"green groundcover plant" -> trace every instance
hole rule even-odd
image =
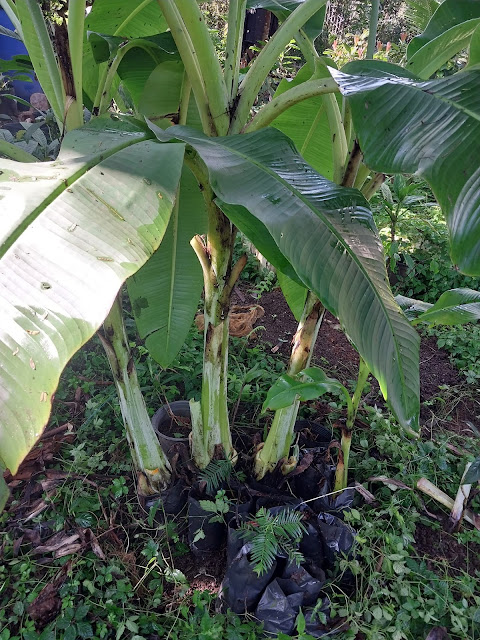
[[[466,274],[478,275],[480,268],[478,139],[480,135],[478,93],[480,8],[477,2],[447,0],[438,6],[424,32],[408,45],[406,67],[371,59],[350,63],[338,70],[316,52],[314,41],[322,28],[327,0],[230,0],[225,50],[219,58],[196,0],[97,0],[85,18],[86,0],[70,0],[65,16],[44,15],[36,0],[0,0],[26,45],[35,72],[47,96],[63,140],[57,160],[39,163],[34,156],[0,162],[1,237],[0,246],[0,465],[14,473],[45,427],[59,376],[69,359],[97,330],[109,358],[134,459],[145,491],[157,492],[169,481],[170,469],[150,422],[127,341],[118,291],[125,280],[140,335],[152,355],[165,367],[175,357],[191,324],[203,282],[205,327],[201,397],[191,404],[193,460],[203,469],[216,456],[235,459],[227,413],[228,321],[231,293],[246,259],[232,260],[236,229],[240,229],[277,270],[284,292],[299,321],[288,370],[292,377],[305,369],[326,307],[338,317],[403,428],[417,430],[419,410],[418,337],[392,295],[386,275],[384,254],[367,200],[382,183],[382,172],[420,174],[430,185],[448,221],[451,259]],[[290,446],[299,401],[277,411],[264,446],[257,453],[255,472],[259,479],[283,460],[291,469]],[[276,12],[281,25],[246,70],[239,70],[245,9],[265,8]],[[283,79],[271,101],[252,111],[265,78],[293,38],[306,61],[291,83]],[[469,51],[468,67],[450,77],[430,79],[446,60],[466,47]],[[373,55],[376,22],[372,19],[368,50]],[[16,159],[16,149],[3,142],[1,153]],[[55,21],[55,48],[50,37],[50,22]],[[7,499],[6,486],[1,485],[2,503]],[[92,116],[86,124],[84,105]]]

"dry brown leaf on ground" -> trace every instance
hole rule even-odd
[[[45,586],[36,598],[29,606],[27,610],[30,617],[34,620],[37,631],[41,631],[45,626],[57,616],[61,608],[62,602],[59,596],[58,591],[65,580],[68,572],[72,566],[72,562],[67,562],[53,580]]]
[[[264,309],[259,305],[233,305],[230,310],[229,319],[229,332],[231,336],[238,337],[248,336],[253,331],[253,326],[258,319],[264,316]],[[200,332],[204,330],[205,323],[203,314],[198,314],[195,318],[195,324]]]
[[[34,549],[33,553],[36,555],[44,553],[56,552],[60,550],[64,547],[70,547],[73,542],[77,541],[80,537],[79,533],[69,534],[63,531],[53,535],[49,538],[41,545]],[[60,555],[55,557],[61,557]]]
[[[88,528],[80,532],[81,536],[84,543],[90,545],[92,551],[99,559],[103,560],[107,559],[99,543],[97,538],[91,529]]]
[[[25,523],[32,519],[38,515],[43,511],[48,508],[50,504],[50,500],[56,493],[55,489],[47,492],[46,497],[48,501],[41,499],[37,500],[31,507],[30,511],[26,514],[23,519]]]

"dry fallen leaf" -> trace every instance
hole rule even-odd
[[[16,356],[19,352],[19,347],[17,347],[12,353],[13,356]]]
[[[42,391],[40,395],[40,402],[46,402],[48,397],[48,393],[44,391]]]
[[[34,370],[36,369],[36,367],[35,363],[31,357],[29,363],[31,368]]]
[[[55,534],[48,539],[41,545],[36,547],[33,552],[35,555],[39,554],[52,552],[56,552],[65,547],[70,547],[72,543],[77,541],[80,537],[78,533],[67,535],[64,531],[58,532],[60,533]]]
[[[41,332],[38,330],[26,330],[27,333],[31,335],[37,335]]]

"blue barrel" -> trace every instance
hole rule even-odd
[[[22,41],[4,35],[0,35],[0,59],[5,60],[11,60],[14,56],[27,54],[27,51]],[[43,91],[38,81],[34,79],[34,73],[26,73],[32,78],[32,82],[21,81],[13,79],[13,93],[17,96],[25,100],[29,101],[31,94]],[[0,25],[13,31],[14,27],[3,8],[0,12]]]

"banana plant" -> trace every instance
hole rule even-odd
[[[305,369],[294,376],[287,374],[282,375],[270,389],[261,410],[273,409],[277,411],[295,406],[301,401],[313,400],[327,393],[337,393],[343,396],[346,402],[347,410],[346,419],[341,429],[341,436],[340,453],[336,470],[334,492],[341,492],[347,487],[348,479],[349,458],[352,438],[352,432],[362,393],[370,371],[361,357],[360,360],[356,387],[352,397],[349,392],[338,380],[328,377],[320,367],[313,367]],[[291,466],[288,461],[285,465],[285,471],[290,470]]]
[[[53,394],[68,358],[105,322],[101,333],[112,367],[129,437],[152,490],[157,490],[168,481],[168,463],[153,440],[125,339],[117,292],[127,278],[135,316],[152,352],[165,363],[171,358],[192,321],[191,299],[198,299],[200,277],[181,278],[188,234],[204,281],[205,300],[204,368],[200,403],[192,403],[193,455],[200,468],[216,455],[234,456],[227,412],[228,318],[231,292],[245,261],[232,262],[235,229],[240,228],[276,268],[296,286],[313,292],[307,301],[320,319],[323,305],[339,318],[402,425],[414,428],[418,425],[418,337],[396,303],[388,285],[382,248],[366,198],[355,188],[341,185],[353,135],[349,118],[343,76],[332,77],[316,53],[312,40],[319,30],[326,0],[278,0],[280,27],[240,79],[240,58],[245,0],[230,0],[224,67],[220,62],[196,0],[123,1],[97,0],[85,22],[82,2],[69,0],[66,37],[47,42],[49,32],[34,0],[7,0],[18,20],[29,54],[65,135],[58,161],[51,163],[1,161],[0,194],[8,214],[2,225],[0,284],[2,288],[0,343],[0,462],[14,472],[47,423]],[[291,109],[320,98],[329,135],[316,138],[330,164],[330,173],[307,163],[277,121]],[[264,80],[291,39],[296,39],[309,66],[296,85],[285,89],[252,116],[252,109]],[[288,429],[279,448],[272,448],[264,464],[271,469],[290,446]],[[79,85],[94,117],[79,129]],[[476,230],[476,220],[464,198],[457,214]],[[136,118],[107,113],[113,98],[119,107],[130,107]],[[159,270],[167,266],[169,275],[162,281]],[[462,94],[465,101],[472,90],[469,84]],[[353,121],[357,120],[356,105],[351,105]]]

